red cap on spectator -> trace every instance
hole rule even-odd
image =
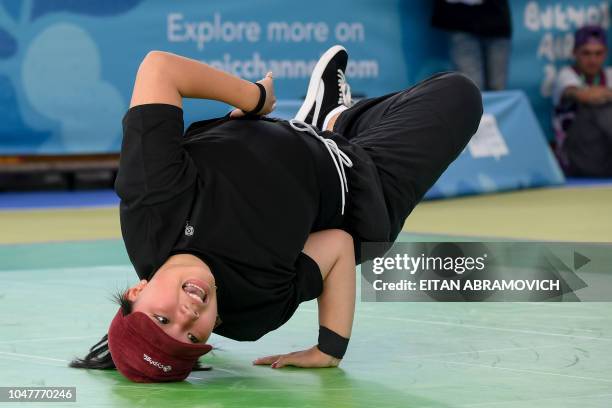
[[[111,323],[108,334],[108,345],[114,363],[118,370],[127,378],[136,382],[160,382],[181,381],[185,379],[193,369],[199,357],[209,352],[213,346],[206,344],[191,344],[177,340],[167,334],[150,318],[142,312],[134,312],[124,316],[120,308]]]

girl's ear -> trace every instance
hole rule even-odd
[[[141,280],[140,282],[133,286],[127,289],[125,296],[131,302],[135,302],[139,294],[144,288],[148,283],[148,281],[146,280]]]

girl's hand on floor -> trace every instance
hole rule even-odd
[[[275,355],[259,358],[253,361],[253,365],[271,365],[271,368],[280,368],[286,366],[293,366],[305,368],[337,367],[341,360],[321,352],[315,345],[309,349],[280,355]]]
[[[260,115],[265,115],[271,113],[275,109],[276,105],[276,99],[274,91],[274,86],[273,81],[272,72],[268,72],[265,77],[257,82],[263,85],[266,90],[266,100],[263,107],[257,114]],[[240,117],[245,115],[244,111],[240,109],[236,108],[231,112],[230,117]]]

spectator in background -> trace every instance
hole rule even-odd
[[[451,46],[450,52],[452,61],[456,68],[471,78],[481,90],[501,90],[506,88],[508,65],[511,44],[512,26],[510,8],[507,0],[435,0],[432,21],[432,26],[451,32],[450,42]]]
[[[553,121],[556,143],[556,153],[560,163],[567,175],[591,177],[612,177],[612,67],[604,67],[607,56],[606,32],[599,26],[586,26],[575,32],[574,52],[575,62],[574,66],[567,66],[560,70],[553,87],[553,101],[556,110]]]

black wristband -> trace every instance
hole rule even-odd
[[[266,99],[266,92],[265,88],[262,84],[255,82],[255,85],[257,85],[260,91],[259,99],[257,104],[255,108],[250,111],[244,113],[247,115],[254,115],[262,109],[265,103]]]
[[[331,330],[324,326],[320,325],[319,330],[318,342],[317,346],[319,350],[338,359],[342,359],[346,351],[349,342],[349,338],[343,337]]]

